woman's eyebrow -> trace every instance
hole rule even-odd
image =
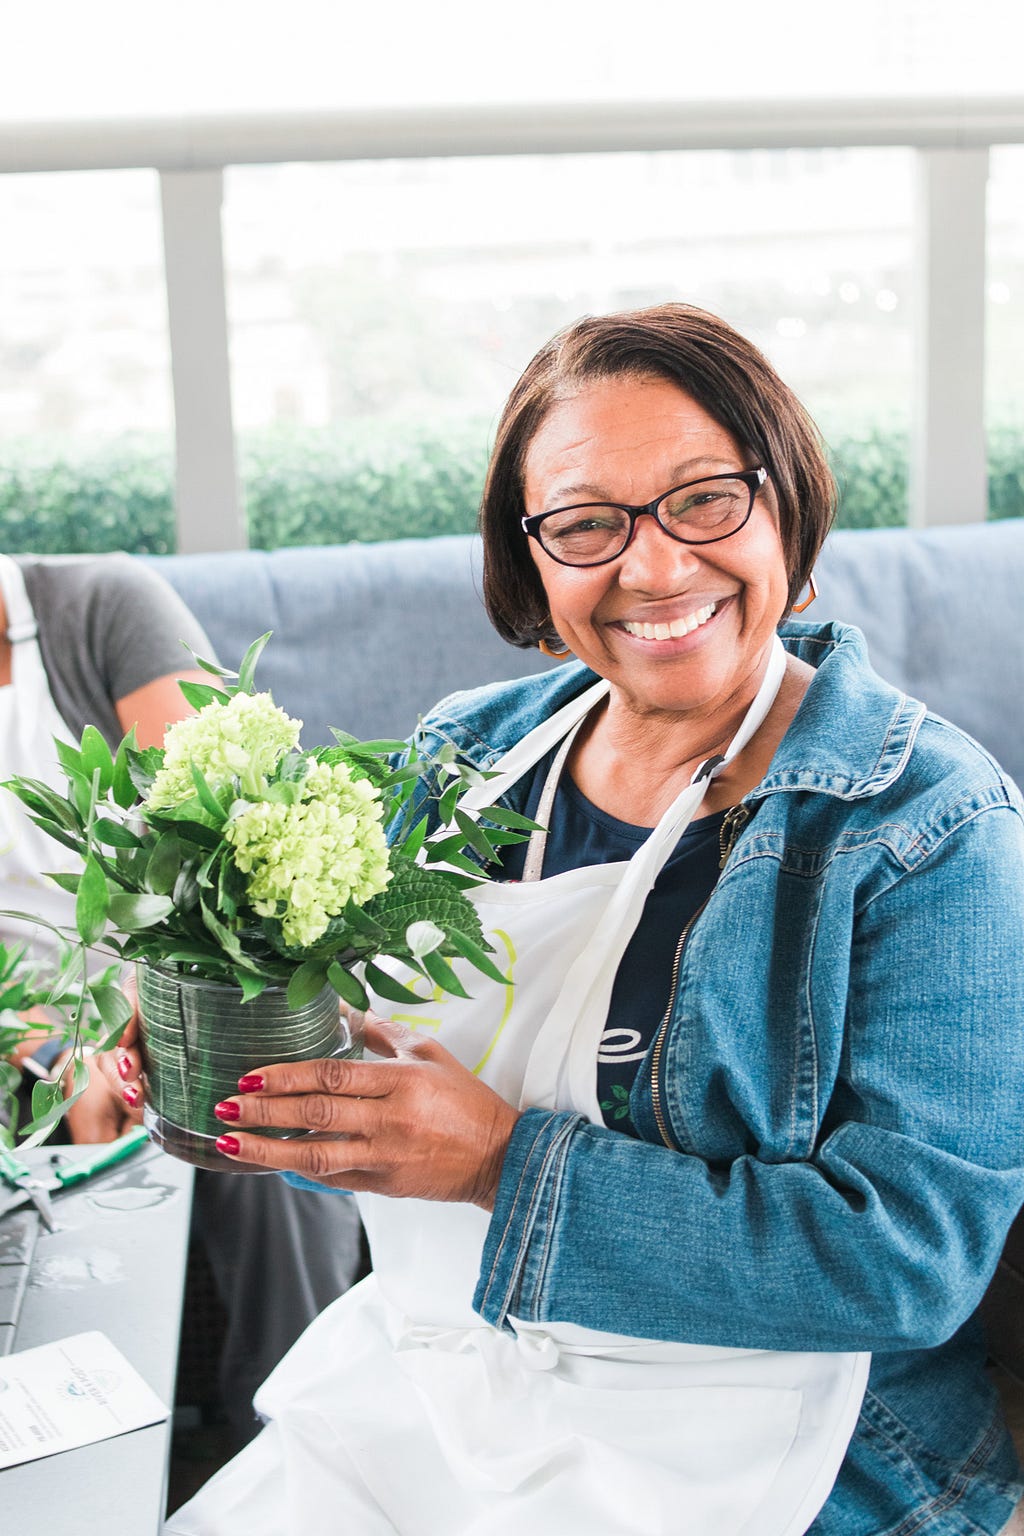
[[[703,472],[712,473],[727,472],[734,466],[715,455],[702,455],[676,464],[668,473],[666,490],[700,476]],[[558,487],[548,499],[553,509],[568,505],[571,501],[583,498],[590,502],[616,504],[622,504],[603,485],[587,482],[581,482]]]

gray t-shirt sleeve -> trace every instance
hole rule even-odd
[[[54,703],[77,738],[87,722],[95,725],[113,746],[124,735],[114,705],[127,695],[160,677],[195,666],[182,640],[200,655],[212,660],[211,646],[196,618],[165,580],[149,567],[126,554],[18,559],[36,618],[41,652]]]

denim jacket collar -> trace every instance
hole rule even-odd
[[[903,772],[925,713],[925,706],[884,682],[870,669],[864,635],[852,626],[832,622],[822,625],[790,620],[779,629],[786,650],[814,667],[817,672],[794,720],[780,744],[767,773],[751,798],[758,798],[775,791],[810,790],[848,800],[875,796],[894,782]]]

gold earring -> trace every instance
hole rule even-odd
[[[816,598],[818,595],[818,591],[813,573],[811,573],[808,578],[809,595],[801,603],[792,605],[792,612],[797,613],[801,613],[805,611]]]
[[[542,654],[551,659],[556,660],[563,660],[572,654],[568,647],[563,644],[563,649],[559,651],[553,648],[549,642],[545,639],[541,639],[538,643],[538,648]]]

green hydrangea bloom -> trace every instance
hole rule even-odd
[[[385,888],[389,881],[388,850],[381,822],[384,810],[378,792],[367,778],[354,779],[345,764],[316,763],[313,759],[302,785],[302,798],[292,805],[267,802],[237,803],[223,833],[233,847],[235,864],[247,878],[247,898],[259,916],[280,916],[285,943],[304,948],[314,943],[350,901],[361,905]]]
[[[254,694],[238,693],[225,705],[214,700],[195,715],[171,726],[167,733],[163,765],[157,773],[146,798],[147,805],[155,810],[180,804],[196,794],[190,765],[194,763],[215,792],[238,778],[245,793],[258,794],[262,780],[272,772],[282,757],[297,746],[302,722],[293,719],[275,705],[269,693]]]

